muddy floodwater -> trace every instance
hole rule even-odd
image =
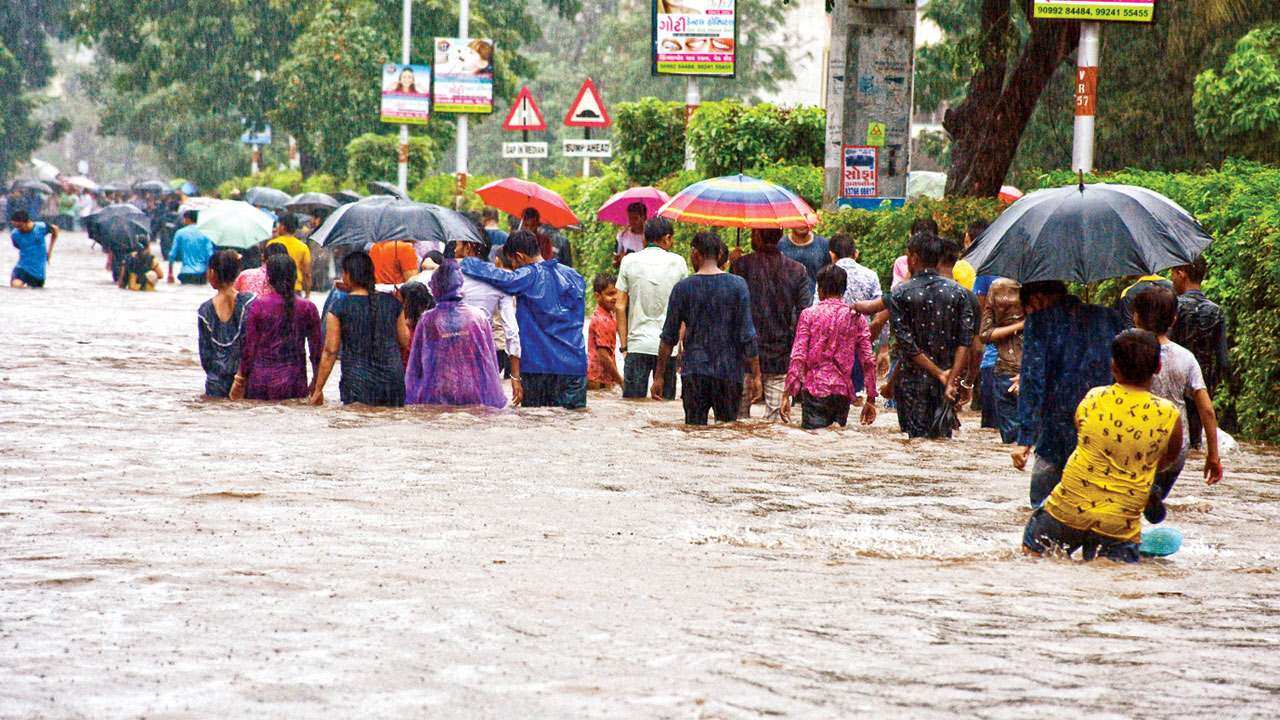
[[[496,413],[351,409],[336,405],[337,370],[324,408],[203,401],[194,312],[210,290],[166,285],[147,294],[116,290],[84,235],[63,235],[44,291],[0,290],[0,718],[660,717],[1262,718],[1280,716],[1280,452],[1246,445],[1227,455],[1227,481],[1208,489],[1189,464],[1171,499],[1168,523],[1186,534],[1177,556],[1136,566],[1027,559],[1019,553],[1029,477],[1012,469],[995,433],[978,429],[972,414],[955,442],[907,442],[889,411],[872,428],[816,433],[757,423],[693,431],[682,428],[679,403],[631,403],[593,392],[586,412],[523,410]],[[5,279],[17,256],[5,235],[0,259]]]

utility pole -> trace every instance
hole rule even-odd
[[[686,92],[685,125],[686,126],[684,170],[695,170],[695,159],[693,149],[688,135],[688,131],[692,116],[700,105],[701,101],[699,81],[697,76],[687,75]]]
[[[1100,56],[1101,22],[1082,22],[1077,57],[1077,68],[1075,78],[1075,111],[1073,137],[1072,170],[1078,173],[1091,173],[1094,168],[1095,146],[1095,118],[1096,114],[1098,71]]]
[[[460,207],[467,183],[468,167],[468,143],[469,119],[466,114],[461,114],[457,121],[456,144],[457,186],[456,205]],[[459,38],[465,40],[469,35],[469,18],[470,0],[459,0],[459,21],[458,28]]]
[[[409,146],[409,129],[407,124],[400,124],[400,132],[398,154],[398,188],[407,195]],[[411,28],[412,18],[412,0],[403,0],[402,11],[402,65],[410,65]]]

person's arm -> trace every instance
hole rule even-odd
[[[203,318],[197,315],[198,337],[198,349],[202,368],[207,374],[213,370],[214,350],[211,333]]]
[[[865,318],[857,317],[855,321],[855,331],[857,335],[855,343],[855,352],[860,361],[863,374],[864,386],[866,395],[861,413],[860,421],[862,425],[873,425],[878,414],[875,404],[877,396],[876,384],[877,376],[877,368],[870,333],[864,330],[866,323]]]
[[[883,331],[883,327],[887,324],[890,318],[890,314],[888,310],[880,310],[870,322],[870,338],[873,345],[878,339]]]
[[[1044,401],[1045,385],[1045,369],[1047,357],[1047,335],[1043,328],[1046,324],[1043,319],[1034,323],[1028,322],[1024,338],[1022,363],[1019,374],[1019,399],[1018,403],[1019,433],[1016,447],[1012,453],[1015,467],[1021,469],[1025,466],[1031,450],[1039,435],[1041,423],[1041,412]]]
[[[175,282],[174,266],[178,262],[181,255],[181,249],[183,245],[183,240],[175,236],[167,257],[168,266],[167,281],[171,283]]]
[[[807,313],[801,313],[796,329],[790,359],[784,387],[786,396],[791,397],[798,396],[803,389],[803,381],[806,368],[806,360],[811,332],[812,315]]]
[[[750,378],[745,390],[745,396],[750,404],[763,398],[763,386],[758,344],[758,336],[752,319],[750,297],[746,284],[743,282],[740,289],[739,302],[739,322],[738,326],[739,334],[738,341],[744,356],[749,360]]]
[[[1025,327],[1025,320],[1012,324],[993,329],[989,332],[984,332],[982,340],[986,343],[996,343],[1014,336],[1023,331]]]
[[[1204,474],[1207,484],[1212,485],[1222,481],[1224,471],[1219,452],[1218,431],[1218,425],[1214,408],[1207,389],[1201,388],[1194,392],[1193,398],[1204,432],[1207,450],[1204,468]]]
[[[1228,352],[1226,326],[1225,319],[1220,317],[1217,327],[1217,337],[1216,350],[1218,366],[1218,370],[1215,376],[1215,383],[1224,383],[1230,375],[1230,362]]]
[[[523,401],[523,389],[521,375],[521,365],[519,356],[514,356],[509,354],[508,356],[511,387],[512,389],[512,406],[520,406]]]
[[[614,348],[600,345],[597,345],[596,350],[597,358],[602,368],[612,384],[620,385],[624,384],[624,380],[617,367]]]
[[[258,352],[262,334],[260,330],[259,313],[255,312],[256,307],[251,307],[245,319],[244,339],[241,352],[241,358],[238,371],[234,377],[232,387],[229,393],[229,399],[234,400],[244,399],[247,379],[251,377]]]
[[[50,263],[53,253],[54,247],[59,236],[59,229],[57,225],[51,223],[46,226],[48,230],[48,242],[46,254],[46,263]]]
[[[666,368],[670,360],[673,349],[681,339],[684,309],[685,286],[677,285],[669,296],[665,319],[660,336],[660,347],[652,382],[651,395],[655,400],[663,400],[664,379]]]
[[[1168,443],[1165,450],[1158,463],[1158,471],[1164,471],[1171,467],[1177,460],[1181,453],[1183,445],[1183,424],[1180,416],[1175,419],[1175,423],[1171,432]]]
[[[659,401],[664,400],[663,393],[665,372],[670,360],[672,353],[673,345],[665,340],[661,341],[655,369],[653,375],[651,391],[651,398]],[[663,336],[665,338],[665,330]]]
[[[509,358],[518,359],[522,354],[522,350],[517,313],[516,299],[510,295],[506,295],[499,302],[498,311],[505,333],[505,347]],[[513,376],[518,375],[517,370],[511,370]]]
[[[629,297],[627,293],[620,290],[618,296],[614,311],[614,316],[617,327],[617,334],[620,340],[621,345],[620,350],[624,355],[628,352],[627,342],[629,334],[629,322],[628,311]]]
[[[298,269],[302,280],[302,286],[304,297],[309,298],[312,291],[312,256],[309,248],[304,245],[304,252],[302,266]]]
[[[886,303],[883,296],[871,300],[855,302],[852,306],[854,310],[860,314],[867,315],[873,315],[879,318],[879,313],[886,311]]]
[[[396,325],[396,330],[398,346],[403,353],[409,349],[412,338],[408,325],[406,317],[403,312],[397,314]]]
[[[324,401],[323,391],[341,348],[341,323],[338,317],[332,313],[326,316],[325,342],[319,365],[315,375],[315,381],[308,402],[313,405],[322,405]]]
[[[534,280],[534,270],[532,266],[523,267],[513,271],[499,268],[476,258],[469,257],[463,259],[460,265],[460,269],[465,275],[481,280],[510,295],[518,295],[532,287]]]

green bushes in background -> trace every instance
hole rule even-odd
[[[641,185],[650,185],[680,170],[683,166],[685,149],[684,107],[682,103],[662,101],[656,98],[645,98],[636,102],[620,103],[615,109],[613,131],[615,142],[615,163],[628,178]]]
[[[375,181],[396,182],[399,139],[396,135],[367,133],[352,140],[347,147],[347,176],[358,192],[365,192],[367,183]],[[435,165],[438,148],[434,140],[420,135],[410,137],[408,167],[409,187],[413,187],[423,180]]]
[[[688,130],[689,141],[693,148],[699,168],[709,176],[721,176],[775,164],[822,165],[824,152],[825,111],[815,107],[783,108],[764,103],[748,107],[737,101],[721,101],[703,104],[692,116]]]

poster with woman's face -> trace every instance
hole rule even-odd
[[[484,38],[435,38],[434,46],[435,81],[433,91],[433,98],[437,112],[460,113],[489,113],[493,111],[494,41]]]
[[[653,65],[655,74],[682,75],[730,76],[736,73],[736,0],[654,0]]]
[[[381,120],[388,123],[407,124],[426,124],[429,120],[431,105],[431,96],[430,92],[432,80],[430,66],[418,65],[385,64],[381,76]]]

